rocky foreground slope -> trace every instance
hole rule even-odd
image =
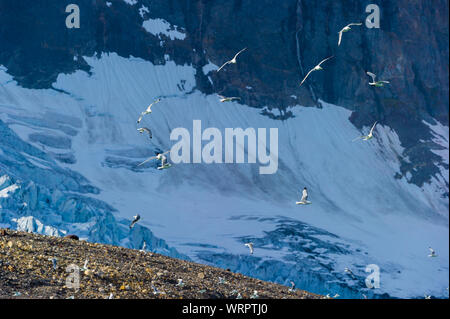
[[[254,298],[257,291],[257,298],[288,298],[311,299],[323,298],[318,295],[299,290],[292,291],[288,287],[258,280],[225,270],[172,258],[157,254],[108,245],[87,242],[74,239],[39,235],[9,230],[0,229],[0,298],[50,298],[54,299],[69,298],[170,298],[174,299],[195,298]],[[72,288],[71,284],[77,273],[66,271],[77,267],[79,267],[79,289]],[[86,259],[88,259],[86,270],[84,267]],[[54,268],[54,259],[56,259],[56,268]]]

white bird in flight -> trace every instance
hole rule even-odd
[[[83,268],[82,266],[81,270],[84,271],[88,269],[87,264],[88,266],[89,259],[87,258],[84,263]]]
[[[344,270],[344,272],[348,273],[352,278],[356,278],[355,277],[353,273],[350,269],[346,267]]]
[[[53,269],[56,270],[57,268],[57,258],[50,258],[47,260],[52,261]]]
[[[240,100],[240,97],[225,97],[221,95],[217,95],[220,97],[220,102],[230,102],[234,100]]]
[[[141,127],[143,128],[139,128],[137,129],[141,134],[145,132],[148,132],[149,138],[152,139],[152,132],[149,128],[145,127]]]
[[[138,214],[133,217],[133,221],[131,223],[129,227],[131,228],[129,229],[132,229],[136,223],[140,220],[140,215]]]
[[[291,287],[289,290],[290,292],[294,292],[296,287],[295,283],[292,281],[290,281]]]
[[[253,254],[254,250],[253,247],[253,243],[251,242],[243,244],[248,247],[250,251],[250,254]]]
[[[367,71],[366,74],[370,76],[372,80],[372,82],[369,82],[369,85],[377,87],[382,87],[385,85],[383,84],[388,84],[391,82],[383,80],[381,81],[376,81],[376,75],[374,73]]]
[[[347,32],[351,30],[351,26],[356,25],[362,25],[362,23],[350,23],[338,32],[339,34],[338,46],[340,46],[342,38],[342,34],[345,32]]]
[[[353,142],[359,139],[362,139],[366,141],[372,139],[373,137],[373,131],[377,123],[376,121],[371,128],[369,133],[368,135],[364,135],[356,138],[353,140]]]
[[[300,201],[302,202],[306,202],[308,198],[307,188],[305,186],[302,192],[302,196]]]
[[[138,125],[140,123],[144,115],[149,114],[152,112],[151,109],[151,107],[155,104],[160,102],[162,100],[158,98],[157,100],[156,100],[147,107],[147,109],[143,112],[141,114],[137,121]]]
[[[217,71],[218,72],[225,66],[228,64],[236,64],[237,62],[236,58],[237,58],[239,54],[247,49],[248,48],[245,48],[241,50],[237,53],[236,54],[232,59],[224,63]]]
[[[301,81],[300,86],[301,86],[312,72],[315,71],[323,70],[323,67],[322,69],[321,64],[330,59],[334,57],[335,56],[331,56],[327,58],[321,61],[321,62],[308,72],[304,79]]]
[[[147,162],[151,160],[156,159],[161,161],[161,167],[165,167],[163,166],[166,165],[167,159],[168,158],[164,155],[170,152],[170,150],[163,153],[159,153],[155,156],[152,156],[141,163],[137,165],[140,166]]]
[[[430,246],[429,248],[430,252],[430,256],[429,254],[428,257],[437,257],[436,253]]]

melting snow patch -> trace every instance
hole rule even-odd
[[[149,13],[149,9],[146,6],[142,5],[142,6],[139,10],[139,14],[140,14],[142,18],[144,18],[144,14],[147,13]]]
[[[124,0],[127,4],[131,5],[135,5],[137,2],[137,0]]]
[[[173,40],[177,39],[184,40],[186,36],[186,34],[182,32],[178,31],[178,29],[183,30],[175,25],[172,26],[169,22],[163,19],[158,18],[154,19],[150,19],[143,22],[143,26],[146,30],[148,32],[160,38],[161,34],[166,36]]]

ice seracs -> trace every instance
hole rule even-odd
[[[355,141],[361,139],[366,141],[372,139],[373,137],[373,131],[377,123],[376,121],[371,128],[369,133],[368,135],[364,135],[356,138],[352,141]]]
[[[133,219],[133,220],[130,225],[129,228],[132,229],[136,223],[140,220],[140,215],[138,214],[134,216]]]
[[[347,32],[351,30],[351,26],[357,25],[358,26],[362,25],[362,23],[351,23],[347,25],[344,28],[339,31],[338,47],[339,46],[340,46],[342,38],[343,33]]]
[[[250,254],[253,254],[254,250],[253,247],[253,243],[251,242],[243,244],[248,247],[250,251]]]
[[[369,82],[369,85],[377,87],[382,87],[385,85],[383,84],[388,84],[391,82],[383,80],[380,81],[376,81],[376,75],[374,73],[367,71],[366,74],[370,76],[372,78],[372,82]]]
[[[240,53],[246,50],[246,48],[245,48],[241,50],[237,53],[235,55],[232,59],[224,63],[217,71],[218,72],[225,66],[228,64],[236,64],[237,62],[237,58]]]
[[[137,129],[141,134],[145,132],[148,132],[149,138],[152,139],[152,132],[149,128],[145,127],[141,127],[143,128],[139,128]]]
[[[328,60],[334,57],[335,56],[331,56],[327,58],[326,58],[323,60],[317,65],[307,73],[307,74],[301,82],[299,86],[301,86],[312,72],[315,71],[323,70],[322,66],[321,68],[321,64],[322,64]]]
[[[138,125],[140,123],[144,115],[150,114],[152,111],[151,112],[151,107],[155,104],[160,102],[162,100],[158,98],[157,100],[156,100],[147,107],[147,109],[143,112],[141,114],[137,121]]]

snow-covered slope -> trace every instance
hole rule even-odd
[[[387,294],[397,297],[445,296],[448,283],[448,197],[441,197],[443,191],[448,193],[448,170],[442,169],[442,174],[421,188],[407,182],[406,177],[398,177],[402,147],[395,132],[385,126],[378,126],[372,141],[351,142],[360,132],[348,121],[351,111],[322,102],[322,109],[292,106],[293,117],[282,122],[260,114],[261,110],[234,103],[219,103],[217,96],[203,94],[195,89],[195,69],[189,65],[175,65],[167,55],[165,65],[155,65],[144,60],[103,54],[100,58],[83,57],[92,68],[92,75],[82,71],[59,75],[53,89],[37,90],[20,88],[3,67],[0,73],[0,125],[3,134],[17,135],[0,153],[0,174],[13,175],[26,183],[30,180],[49,188],[63,188],[63,202],[70,206],[70,201],[94,201],[104,215],[100,228],[94,219],[72,219],[59,207],[49,208],[59,219],[31,209],[27,215],[17,208],[31,201],[23,196],[6,196],[17,191],[2,187],[0,201],[2,208],[1,223],[28,229],[45,229],[40,224],[50,227],[48,233],[79,230],[91,240],[110,241],[135,247],[128,242],[133,236],[127,234],[126,223],[136,212],[142,216],[141,229],[150,228],[155,235],[194,260],[224,267],[263,279],[286,283],[293,279],[300,288],[320,293],[339,292],[340,296],[361,298],[361,294]],[[141,167],[135,166],[158,150],[167,150],[174,144],[169,138],[172,128],[183,127],[192,132],[193,120],[201,120],[203,128],[215,127],[223,132],[225,128],[279,128],[279,160],[277,174],[259,175],[259,164],[178,164],[167,170],[156,171],[156,161]],[[163,101],[154,106],[152,114],[143,118],[144,125],[153,129],[153,140],[137,132],[136,118],[157,96]],[[369,292],[364,283],[368,264],[377,264],[381,270],[380,288]],[[438,135],[442,156],[448,155],[448,127],[435,125],[430,127]],[[300,207],[294,204],[303,185],[308,187],[312,205]],[[249,256],[245,241],[255,242],[255,253]],[[427,258],[429,245],[437,251],[439,258]],[[353,270],[356,280],[344,273],[345,266]],[[116,239],[104,238],[103,230]],[[39,222],[30,220],[26,215],[35,216]],[[97,229],[95,235],[85,229]]]

